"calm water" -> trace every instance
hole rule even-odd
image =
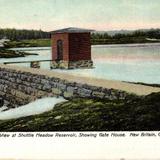
[[[92,58],[94,62],[94,69],[86,69],[66,70],[62,70],[56,69],[57,72],[67,72],[76,75],[80,75],[99,78],[106,79],[110,79],[126,81],[139,82],[152,83],[156,83],[160,84],[160,43],[155,43],[157,44],[143,44],[121,45],[102,45],[92,46]],[[42,47],[44,48],[38,48],[43,50],[31,50],[33,51],[29,50],[33,48],[22,48],[27,52],[33,53],[37,53],[40,55],[38,56],[30,56],[23,58],[1,59],[0,58],[0,62],[9,61],[36,60],[51,59],[51,48],[46,48]],[[42,63],[41,64],[41,68],[45,69],[49,69],[49,64],[48,62],[44,62]],[[19,65],[28,66],[29,68],[29,64],[17,64]]]

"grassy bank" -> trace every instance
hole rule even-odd
[[[26,40],[16,41],[12,41],[5,43],[5,48],[16,48],[19,47],[17,48],[22,47],[50,47],[51,45],[51,40],[49,39],[34,39],[30,40]]]
[[[91,39],[91,43],[94,45],[107,44],[129,44],[144,43],[155,43],[160,42],[159,40],[155,41],[151,41],[146,39],[146,37],[124,37],[120,38],[116,38],[102,39]]]
[[[160,93],[154,93],[144,97],[129,97],[125,100],[114,101],[94,99],[82,99],[78,98],[73,100],[56,105],[53,110],[42,114],[12,120],[0,121],[0,131],[120,131],[143,130],[160,130],[159,122],[160,124]]]

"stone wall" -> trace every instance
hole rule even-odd
[[[62,96],[67,99],[78,97],[102,98],[106,98],[111,100],[116,99],[126,99],[124,98],[128,95],[126,92],[113,89],[109,89],[100,87],[92,86],[85,84],[78,83],[74,82],[70,82],[66,80],[54,77],[54,76],[50,77],[46,75],[42,74],[36,74],[29,72],[21,70],[18,70],[9,68],[2,66],[4,67],[0,67],[0,95],[4,98],[6,102],[8,102],[10,107],[17,107],[17,106],[26,104],[38,98],[50,96]]]
[[[71,61],[66,61],[60,60],[62,61],[51,61],[51,65],[50,63],[51,69],[61,68],[62,69],[69,69],[84,68],[92,68],[93,66],[93,61],[91,60],[85,60]]]

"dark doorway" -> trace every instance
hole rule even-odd
[[[63,41],[62,40],[58,40],[57,43],[57,60],[63,60]]]

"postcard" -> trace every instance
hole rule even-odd
[[[63,159],[97,159],[108,160],[159,159],[160,137],[160,21],[159,0],[42,0],[0,0],[0,159],[13,159],[26,160],[31,159],[35,160],[42,159],[46,160]]]

